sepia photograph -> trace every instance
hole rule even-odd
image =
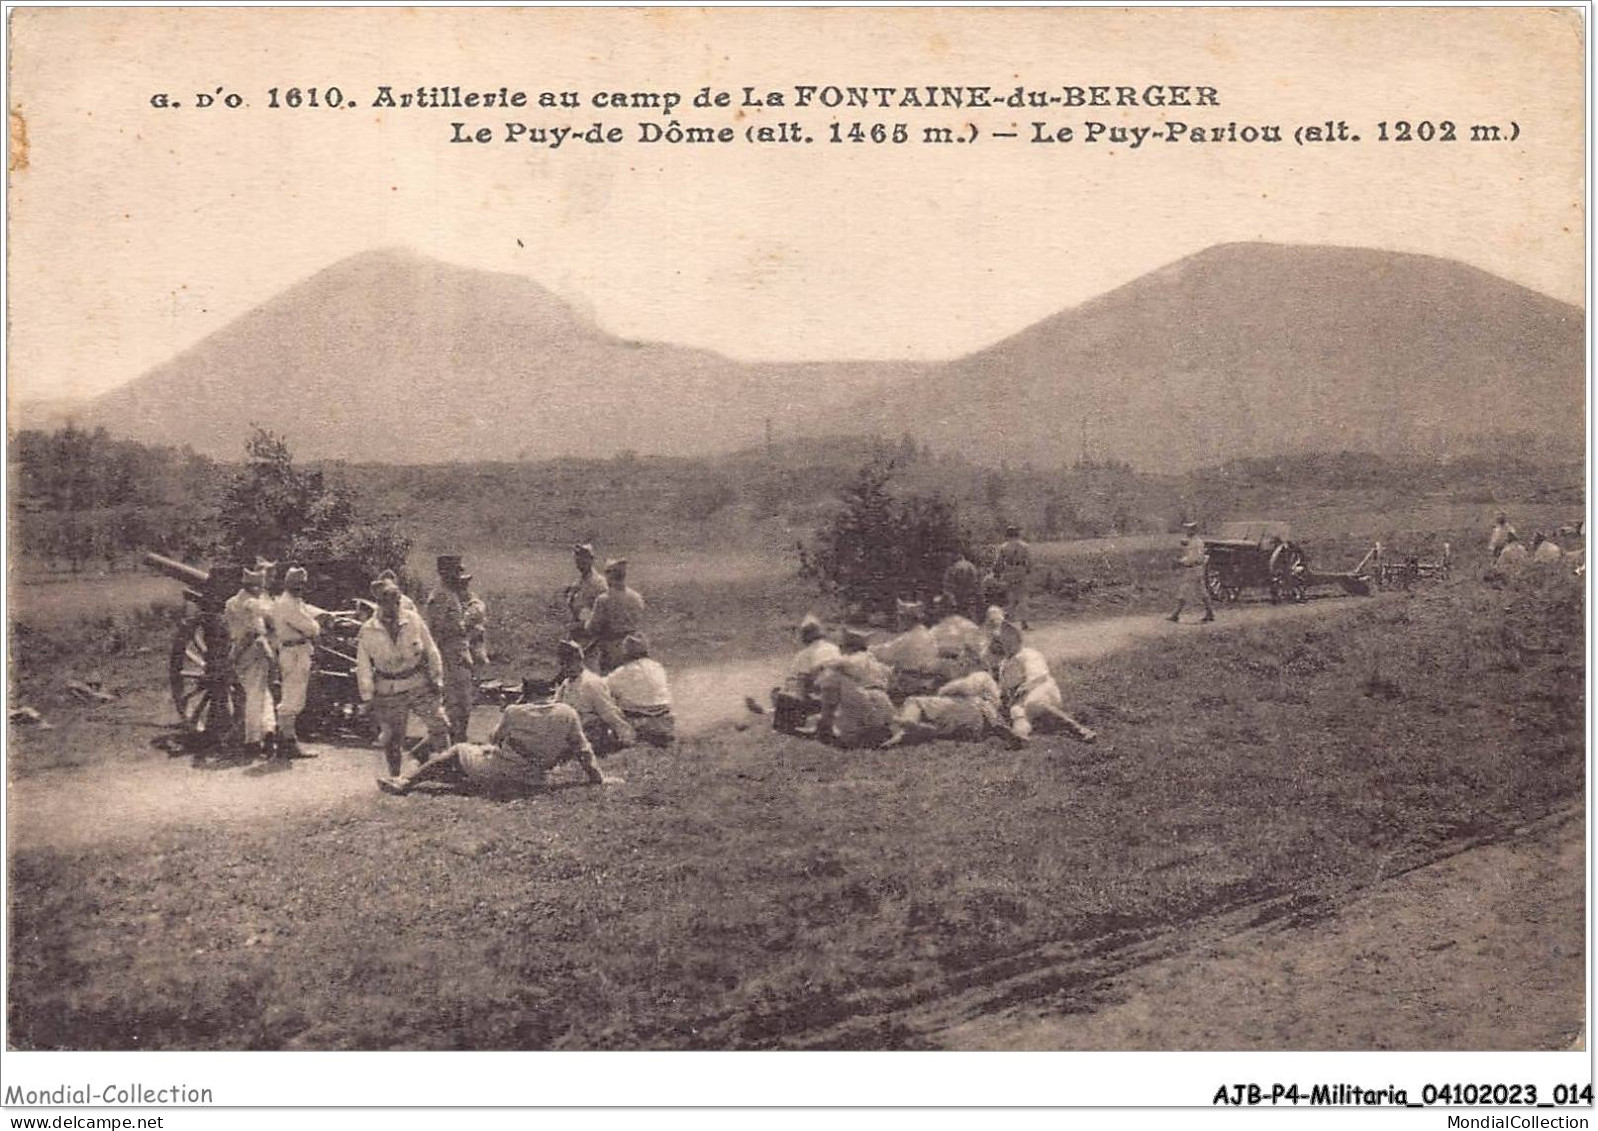
[[[44,1054],[135,1052],[848,1052],[865,1073],[907,1051],[926,1077],[962,1053],[1550,1053],[1515,1070],[1419,1076],[1401,1059],[1279,1078],[1294,1106],[1591,1106],[1587,786],[1587,11],[1583,8],[18,8],[8,9],[6,997],[7,1108],[324,1103],[544,1103],[501,1075],[478,1097],[435,1098],[436,1075],[323,1058],[342,1084],[152,1072],[104,1089]],[[1259,1107],[1267,1073],[1197,1069],[1181,1083],[1081,1071],[1048,1093],[971,1090],[968,1102]]]

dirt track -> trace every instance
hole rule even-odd
[[[48,772],[12,781],[9,787],[9,848],[82,846],[119,838],[138,838],[167,825],[209,825],[231,821],[274,821],[327,808],[364,796],[375,796],[374,778],[382,766],[376,751],[307,745],[321,756],[296,763],[287,771],[260,765],[200,767],[172,759],[143,757],[81,769]],[[1232,626],[1321,614],[1350,606],[1344,601],[1323,601],[1294,606],[1251,606],[1226,610],[1216,624],[1172,624],[1158,616],[1132,616],[1038,626],[1028,640],[1050,657],[1069,687],[1069,664],[1089,662],[1142,641],[1183,634],[1221,632]],[[686,668],[671,673],[680,734],[688,738],[750,718],[742,702],[747,694],[763,700],[768,689],[781,681],[784,657]],[[473,738],[486,737],[496,713],[481,708],[473,718]]]
[[[933,995],[894,1017],[952,1047],[969,1049],[1348,1048],[1567,1048],[1578,1039],[1583,1003],[1569,989],[1581,984],[1585,924],[1583,882],[1584,825],[1579,804],[1526,828],[1511,840],[1471,848],[1398,877],[1376,876],[1354,897],[1306,916],[1255,905],[1095,951],[1095,943],[1044,941],[1020,966],[974,982],[964,993]],[[286,772],[253,767],[191,768],[187,761],[150,755],[130,736],[127,760],[30,775],[10,784],[10,850],[80,848],[122,838],[141,838],[159,827],[289,819],[341,806],[375,804],[376,751],[332,747]],[[1040,626],[1029,638],[1051,658],[1070,699],[1071,669],[1139,643],[1350,609],[1349,601],[1322,601],[1303,606],[1227,609],[1217,625],[1172,625],[1153,615]],[[745,722],[744,695],[760,695],[780,677],[781,658],[680,669],[672,673],[681,731],[690,737]],[[484,709],[474,721],[474,734],[486,733],[494,713]]]

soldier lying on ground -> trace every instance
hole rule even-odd
[[[943,739],[976,741],[996,732],[1017,745],[1021,741],[1004,722],[1001,712],[1001,691],[993,677],[987,671],[977,671],[944,684],[934,696],[912,696],[904,702],[892,727],[892,734],[881,746],[887,748]]]
[[[537,674],[523,679],[522,701],[505,709],[488,745],[456,743],[406,774],[377,778],[377,785],[386,792],[402,796],[422,781],[448,779],[459,771],[470,786],[490,794],[523,794],[543,786],[549,771],[570,760],[583,768],[589,784],[621,784],[624,779],[602,773],[574,708],[556,700],[556,681]]]
[[[675,742],[675,725],[667,677],[663,665],[649,657],[647,638],[641,633],[633,633],[623,639],[620,650],[621,664],[604,679],[607,689],[639,740],[662,748]]]

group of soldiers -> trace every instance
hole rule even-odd
[[[961,613],[960,594],[947,591],[930,604],[901,600],[896,603],[896,632],[888,639],[872,646],[868,632],[845,626],[834,639],[820,619],[808,614],[798,627],[801,648],[790,660],[783,684],[770,692],[773,729],[849,748],[888,748],[942,739],[978,740],[995,735],[1015,746],[1027,743],[1036,728],[1059,729],[1086,742],[1095,741],[1096,733],[1064,712],[1061,691],[1040,651],[1025,646],[1023,631],[1012,610],[991,606],[980,624]],[[765,707],[750,698],[750,710],[765,714]]]
[[[485,604],[470,590],[471,575],[463,569],[458,555],[438,558],[439,585],[428,598],[425,619],[413,600],[400,591],[394,571],[384,571],[371,586],[377,613],[359,628],[357,676],[362,702],[369,702],[385,746],[402,739],[407,712],[413,710],[428,721],[430,734],[464,740],[473,699],[476,673],[488,665]],[[305,600],[309,571],[296,565],[284,571],[281,594],[267,595],[268,578],[277,563],[261,560],[241,572],[241,588],[224,606],[231,670],[242,692],[242,738],[245,754],[283,761],[315,756],[299,747],[296,720],[305,707],[316,644],[335,615]],[[274,671],[281,685],[275,702],[270,691]]]
[[[626,559],[611,560],[601,575],[595,570],[593,546],[582,544],[573,549],[579,577],[564,593],[569,619],[565,638],[556,645],[556,670],[531,672],[522,677],[519,700],[505,708],[486,745],[466,742],[464,717],[458,730],[450,713],[449,665],[454,651],[442,645],[429,649],[430,626],[440,622],[446,641],[456,627],[455,604],[430,597],[426,618],[406,613],[397,585],[385,580],[373,587],[379,613],[361,629],[356,665],[362,696],[385,726],[388,775],[377,780],[383,791],[401,796],[423,781],[453,779],[490,793],[519,792],[540,786],[550,771],[568,761],[578,764],[591,784],[616,784],[623,779],[602,772],[597,757],[643,742],[664,748],[676,739],[667,671],[649,653],[649,642],[643,631],[646,603],[628,584]],[[403,772],[403,733],[410,714],[417,714],[427,727],[430,754]],[[459,558],[439,558],[440,578],[444,589]],[[464,711],[469,715],[476,660],[467,670]],[[442,705],[435,696],[440,686],[444,693]],[[597,672],[589,666],[590,654],[597,662]]]
[[[1521,540],[1505,511],[1499,511],[1489,536],[1488,549],[1495,568],[1512,568],[1526,563],[1545,564],[1559,563],[1568,559],[1578,574],[1584,573],[1585,561],[1584,548],[1568,553],[1540,530],[1535,532],[1529,545]],[[1578,523],[1555,532],[1567,537],[1584,538],[1584,523]]]
[[[378,783],[388,792],[403,793],[420,781],[453,775],[490,788],[536,786],[555,765],[577,760],[593,783],[612,781],[599,770],[595,756],[643,742],[663,747],[675,740],[675,726],[665,668],[649,656],[642,596],[626,585],[626,560],[608,562],[601,581],[590,545],[574,548],[579,578],[565,593],[570,622],[556,649],[556,670],[524,676],[518,702],[506,708],[487,745],[469,744],[468,730],[478,680],[488,665],[487,610],[458,554],[437,557],[437,583],[421,607],[401,590],[396,573],[387,569],[370,584],[374,613],[357,628],[354,672],[362,709],[376,725],[388,772]],[[300,747],[295,722],[305,706],[315,646],[336,615],[305,600],[308,572],[297,566],[284,571],[281,595],[267,595],[271,562],[242,570],[240,590],[223,606],[233,677],[242,691],[241,720],[244,752],[287,764],[291,758],[315,756]],[[413,715],[425,726],[426,738],[411,752],[416,763],[404,773],[406,730]],[[271,692],[274,671],[280,684],[276,700]]]

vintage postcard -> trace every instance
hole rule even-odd
[[[18,8],[9,10],[6,1108],[666,1103],[1497,1107],[1588,1110],[1586,627],[1587,11],[1565,8]],[[216,1053],[327,1053],[293,1081]],[[526,1054],[651,1053],[620,1082],[603,1056],[525,1061]],[[158,1075],[128,1052],[184,1052]],[[353,1050],[469,1057],[353,1058]]]

